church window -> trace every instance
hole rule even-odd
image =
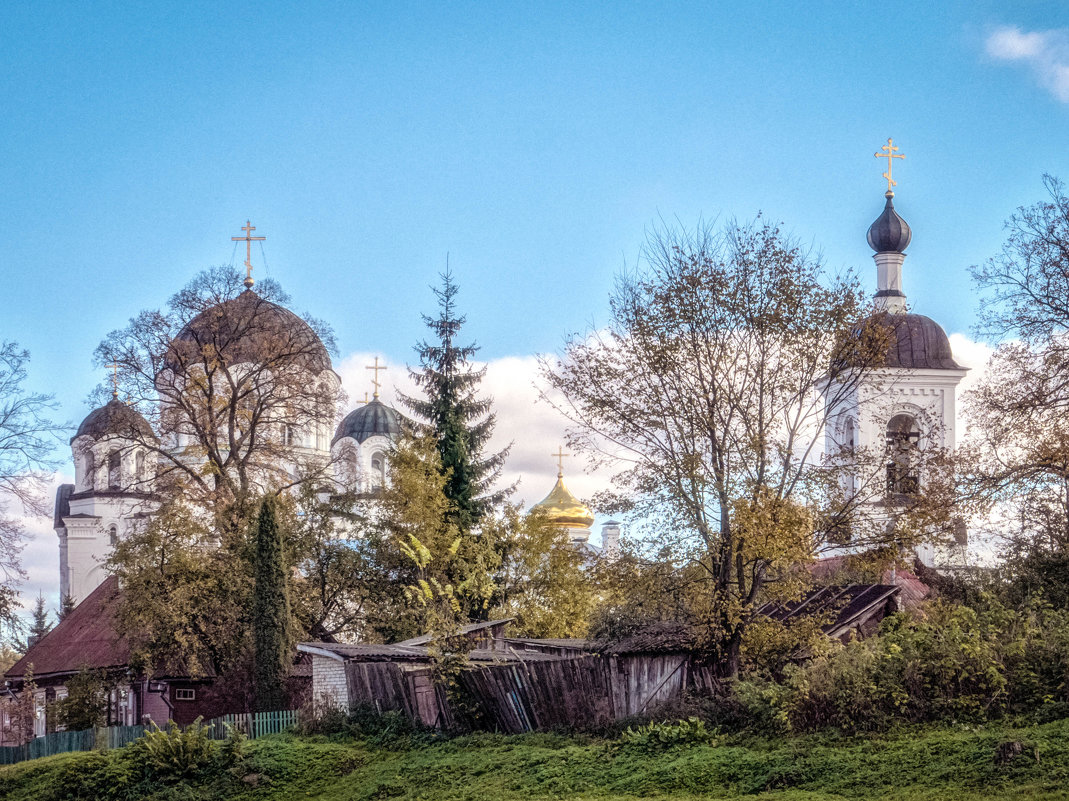
[[[887,426],[886,440],[887,444],[887,463],[886,468],[888,495],[914,495],[919,492],[920,484],[918,473],[918,457],[920,430],[915,419],[909,414],[898,414],[891,418]]]
[[[83,468],[83,484],[84,488],[89,489],[93,488],[95,467],[93,454],[91,450],[87,450],[84,455]]]
[[[108,454],[108,489],[119,489],[121,485],[121,453],[117,449]]]
[[[136,477],[138,481],[145,481],[145,451],[138,451],[135,458],[135,467]]]
[[[283,424],[283,445],[296,447],[300,445],[300,437],[297,427],[289,424]]]
[[[117,546],[118,540],[117,528],[114,524],[108,528],[108,534],[109,544],[113,547]]]
[[[376,452],[372,455],[371,462],[371,472],[370,481],[372,489],[381,489],[385,484],[385,478],[386,462],[385,455],[381,452]]]

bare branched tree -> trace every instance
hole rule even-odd
[[[777,227],[758,220],[751,224],[731,224],[721,234],[702,228],[690,234],[661,229],[648,238],[644,269],[621,278],[612,299],[609,328],[571,339],[562,358],[545,366],[545,375],[564,400],[556,405],[574,422],[569,444],[589,454],[594,464],[617,467],[615,496],[601,498],[603,508],[628,511],[644,525],[651,541],[687,568],[687,581],[696,586],[694,566],[700,567],[702,604],[698,605],[712,657],[729,676],[737,673],[743,636],[760,602],[799,594],[804,563],[822,550],[847,540],[856,546],[911,546],[925,526],[918,502],[886,504],[886,452],[822,455],[826,426],[863,386],[873,394],[893,330],[883,315],[873,315],[854,277],[827,277],[819,261],[785,237]]]
[[[982,517],[1002,534],[1009,534],[1010,555],[1028,550],[1063,553],[1069,550],[1069,311],[1069,200],[1060,181],[1048,175],[1043,178],[1049,198],[1032,206],[1019,208],[1006,223],[1007,238],[999,254],[972,269],[974,279],[986,296],[982,305],[981,332],[1006,341],[997,348],[979,385],[964,398],[970,426],[963,452],[965,469],[962,477],[966,495],[980,502]]]
[[[11,622],[17,605],[13,584],[24,576],[19,559],[23,543],[25,517],[48,514],[44,494],[51,471],[57,465],[51,454],[62,429],[50,419],[49,414],[56,408],[52,396],[26,391],[24,384],[29,353],[14,342],[0,342],[0,622]]]
[[[327,467],[321,453],[328,451],[340,392],[340,381],[330,366],[328,351],[334,349],[333,335],[326,325],[313,319],[302,319],[281,306],[287,299],[274,281],[264,281],[253,291],[242,286],[242,275],[228,266],[204,271],[170,300],[167,310],[141,312],[126,328],[111,333],[95,352],[100,365],[117,365],[118,393],[151,423],[152,432],[130,429],[132,444],[155,455],[159,470],[148,478],[160,492],[178,486],[188,499],[215,508],[321,475]],[[106,396],[108,388],[100,387],[98,395]]]

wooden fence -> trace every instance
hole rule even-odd
[[[12,764],[41,757],[77,751],[102,750],[123,747],[137,740],[145,733],[146,727],[141,725],[117,726],[80,731],[63,731],[36,738],[21,746],[0,746],[0,765]],[[225,739],[228,735],[228,727],[232,727],[252,738],[279,733],[291,729],[297,724],[298,714],[295,710],[260,713],[239,713],[226,715],[207,721],[203,725],[210,738],[216,740]]]

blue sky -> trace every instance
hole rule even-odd
[[[58,396],[62,417],[76,424],[89,410],[85,396],[105,372],[90,365],[93,346],[139,310],[160,305],[200,269],[240,258],[230,240],[249,217],[268,241],[256,269],[281,281],[296,308],[333,324],[342,355],[380,353],[394,366],[412,360],[412,344],[424,335],[419,313],[434,310],[430,285],[450,253],[469,333],[492,360],[558,350],[566,333],[603,321],[613,276],[637,257],[645,229],[658,219],[749,219],[760,210],[821,251],[832,269],[856,268],[875,285],[865,229],[881,210],[885,185],[873,154],[891,135],[908,158],[895,166],[898,208],[915,230],[904,277],[911,303],[953,332],[969,332],[977,306],[966,268],[998,250],[1004,220],[1017,206],[1041,200],[1043,172],[1069,179],[1069,8],[1063,2],[849,3],[801,3],[274,3],[6,4],[0,25],[0,338],[16,339],[32,351],[31,385]],[[347,387],[358,398],[366,385]]]

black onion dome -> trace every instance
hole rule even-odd
[[[394,436],[400,434],[402,417],[396,410],[382,403],[376,398],[368,403],[350,412],[340,423],[332,440],[332,446],[343,438],[350,437],[360,444],[375,435]]]
[[[895,211],[892,200],[893,195],[888,193],[884,210],[878,218],[873,222],[868,231],[867,238],[868,243],[875,252],[904,252],[911,240],[911,229],[904,219]]]
[[[83,420],[71,442],[82,436],[89,436],[95,441],[107,436],[118,436],[136,440],[155,440],[156,438],[148,421],[137,411],[113,397],[105,406],[95,409]]]
[[[887,339],[888,348],[879,367],[913,369],[935,369],[958,370],[965,369],[954,360],[948,337],[940,325],[927,316],[910,313],[879,312],[857,325],[856,332],[872,331],[874,326],[882,326],[890,329]],[[837,365],[843,365],[841,359]]]
[[[332,368],[330,357],[320,338],[306,322],[289,310],[263,298],[249,288],[238,296],[207,309],[192,319],[175,338],[165,359],[165,365],[172,369],[199,361],[204,347],[210,347],[224,356],[227,364],[276,362],[290,358],[315,375]]]

